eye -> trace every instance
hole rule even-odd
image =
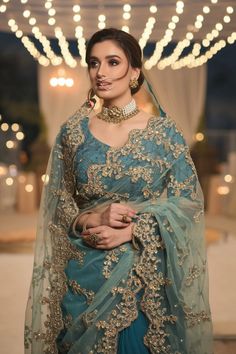
[[[115,66],[119,65],[119,61],[115,60],[116,59],[111,59],[110,61],[109,59],[109,63],[111,66]]]
[[[98,66],[98,62],[95,60],[91,60],[89,63],[89,67],[92,68],[96,68]]]

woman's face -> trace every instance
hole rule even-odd
[[[91,51],[89,62],[89,74],[93,90],[97,96],[105,100],[112,100],[131,95],[129,84],[131,79],[138,78],[140,70],[137,68],[132,68],[123,50],[119,47],[117,43],[111,40],[107,40],[102,42],[101,42],[94,45]]]

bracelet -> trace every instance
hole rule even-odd
[[[79,219],[82,215],[87,214],[88,214],[87,219],[86,217],[85,223],[84,223],[82,228],[84,232],[86,230],[87,222],[88,219],[90,214],[93,212],[91,211],[87,211],[89,212],[85,212],[77,215],[77,216],[73,222],[72,226],[72,230],[74,234],[78,237],[81,235],[76,231],[76,227]]]
[[[132,229],[131,239],[133,248],[136,250],[139,250],[140,249],[138,243],[137,244],[135,234],[136,224],[133,224]]]

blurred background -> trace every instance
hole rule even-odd
[[[23,354],[23,328],[24,314],[32,268],[37,215],[44,176],[50,149],[61,124],[80,107],[86,98],[89,87],[85,57],[85,44],[93,32],[106,27],[116,27],[129,32],[137,38],[143,51],[145,74],[157,93],[161,106],[177,123],[182,130],[191,150],[205,198],[206,218],[206,237],[210,282],[210,298],[213,320],[215,353],[236,354],[236,309],[235,304],[236,284],[235,279],[236,261],[236,73],[236,1],[214,0],[195,0],[177,1],[171,0],[149,1],[126,1],[54,0],[41,1],[35,0],[0,0],[0,284],[0,345],[2,354]],[[142,91],[136,97],[139,106],[148,111],[152,110],[151,103]]]

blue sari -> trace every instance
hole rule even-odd
[[[45,187],[41,215],[43,221],[39,228],[39,235],[44,229],[44,236],[37,241],[35,263],[26,319],[25,342],[26,353],[90,354],[94,353],[115,354],[148,354],[152,353],[171,354],[212,354],[211,320],[208,299],[208,281],[204,243],[203,200],[195,169],[182,135],[171,118],[151,116],[145,129],[132,130],[125,145],[120,148],[113,148],[96,139],[89,130],[87,117],[83,109],[62,126],[50,158],[49,182]],[[107,206],[111,202],[127,203],[138,210],[138,216],[135,221],[134,236],[135,244],[129,242],[111,250],[97,250],[88,246],[80,236],[80,229],[74,232],[72,228],[73,221],[78,214]]]

